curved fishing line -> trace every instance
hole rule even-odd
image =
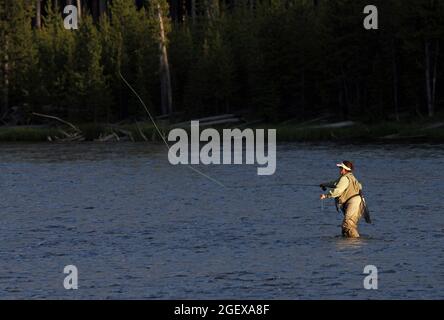
[[[170,150],[170,147],[167,141],[155,122],[154,118],[149,111],[149,110],[144,102],[140,96],[119,71],[120,76],[124,82],[130,89],[138,99],[140,103],[141,103],[148,115],[156,130],[162,139],[168,151]],[[226,186],[219,181],[211,177],[190,165],[188,163],[187,167],[197,173],[206,178],[219,185],[220,186],[224,187]]]
[[[170,148],[164,136],[161,132],[156,123],[153,117],[149,111],[146,105],[139,95],[135,90],[128,82],[123,76],[119,70],[119,74],[122,79],[125,83],[135,95],[138,99],[142,105],[149,116],[149,117],[155,128],[161,137],[163,141],[168,149]]]
[[[227,187],[219,181],[211,177],[197,169],[190,165],[187,165],[188,168],[194,171],[204,177],[214,182],[222,187]]]

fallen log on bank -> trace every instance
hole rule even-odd
[[[400,141],[407,140],[407,141],[419,139],[423,139],[427,137],[426,135],[402,135],[398,133],[394,134],[392,134],[380,137],[379,138],[380,140],[393,141]]]
[[[235,115],[233,114],[223,114],[225,115],[221,115],[201,118],[183,122],[177,123],[170,125],[171,128],[189,128],[190,126],[191,121],[199,121],[199,126],[202,127],[206,127],[214,125],[221,125],[228,124],[239,123],[243,122],[243,120]]]
[[[147,137],[146,136],[141,129],[139,124],[140,123],[136,122],[136,126],[140,135],[144,141],[148,141]]]
[[[39,113],[33,112],[32,115],[48,119],[55,120],[67,126],[73,130],[73,132],[72,133],[64,130],[63,129],[59,129],[59,133],[63,136],[61,137],[57,136],[51,137],[48,136],[47,139],[48,141],[71,142],[78,142],[86,140],[81,130],[73,124],[69,122],[58,117]]]
[[[60,118],[59,117],[42,114],[33,112],[32,114],[36,116],[42,117],[50,119],[56,120],[69,126],[73,129],[78,132],[81,132],[78,128],[71,123]]]
[[[294,124],[294,125],[302,127],[305,126],[318,122],[325,120],[331,117],[330,115],[323,115],[325,116],[318,117],[314,119],[308,120],[300,123],[296,122],[299,121],[299,118],[294,118],[281,122],[280,125],[287,125]]]
[[[100,134],[99,138],[94,140],[96,142],[105,142],[116,141],[120,141],[119,137],[114,131],[113,133],[106,135]]]
[[[343,121],[341,122],[332,123],[328,124],[318,125],[306,127],[306,128],[313,129],[333,129],[344,128],[353,126],[357,125],[357,123],[353,121]]]

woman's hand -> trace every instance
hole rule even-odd
[[[327,198],[327,195],[323,194],[320,195],[320,200],[323,200]]]

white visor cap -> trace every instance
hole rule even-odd
[[[340,167],[348,171],[352,171],[352,169],[347,166],[343,163],[336,164],[337,167]]]

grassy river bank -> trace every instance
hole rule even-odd
[[[342,142],[423,142],[444,143],[444,123],[427,123],[385,122],[377,124],[363,124],[359,123],[336,127],[334,124],[330,126],[303,126],[296,124],[257,124],[250,126],[254,129],[262,128],[267,129],[277,129],[277,141],[294,142],[319,142],[323,141]],[[76,126],[81,135],[74,135],[62,127],[38,126],[6,126],[0,127],[0,142],[33,142],[56,141],[64,142],[79,141],[160,141],[160,137],[151,123],[143,123],[119,125],[99,124],[83,124]],[[164,133],[168,132],[168,126],[159,126]]]

